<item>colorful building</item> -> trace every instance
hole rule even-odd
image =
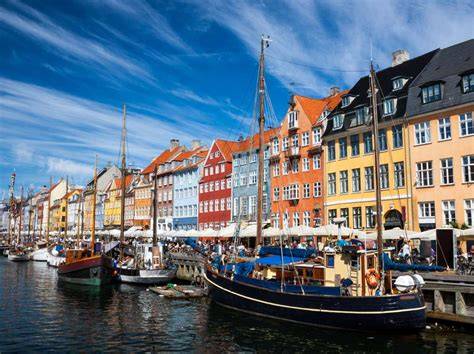
[[[347,93],[342,96],[342,100],[327,118],[327,124],[323,139],[325,150],[325,179],[324,186],[326,223],[331,223],[337,217],[345,218],[347,226],[356,229],[375,229],[375,191],[374,146],[371,119],[371,97],[369,77],[365,75]],[[413,215],[410,211],[411,196],[407,174],[407,161],[409,141],[403,124],[406,113],[407,96],[409,86],[434,56],[436,51],[428,53],[410,60],[406,51],[396,51],[393,56],[393,62],[391,67],[376,72],[379,130],[378,140],[380,149],[380,180],[382,203],[382,218],[384,229],[390,229],[396,227],[412,229],[414,224]]]
[[[232,154],[232,221],[256,221],[257,215],[258,174],[259,133],[239,142],[238,146]],[[276,128],[265,131],[264,136],[264,176],[263,180],[264,184],[263,189],[263,220],[269,220],[271,212],[270,209],[270,186],[269,161],[270,152],[269,143],[271,137],[278,135],[279,128]]]
[[[148,179],[148,175],[140,175],[135,183],[134,190],[134,214],[133,225],[139,227],[146,229],[150,229],[151,218],[152,194],[151,196],[152,189],[151,191],[152,186]]]
[[[412,213],[415,217],[414,228],[423,230],[450,225],[463,225],[474,227],[474,40],[470,40],[439,50],[420,74],[413,82],[409,91],[407,108],[408,124],[408,141],[410,152],[411,179],[408,183],[413,196]]]
[[[207,156],[207,149],[200,146],[194,146],[193,150],[181,153],[176,159],[181,163],[173,172],[173,205],[174,209],[173,216],[173,227],[177,230],[197,230],[198,222],[198,208],[199,198],[198,194],[199,182],[202,172],[205,157]]]
[[[104,203],[104,228],[109,229],[120,228],[121,222],[121,210],[122,182],[122,178],[116,178],[112,180],[106,190],[107,196]],[[125,189],[128,189],[133,179],[133,175],[129,174],[125,178]]]
[[[217,139],[212,144],[209,150],[204,163],[202,176],[199,182],[199,206],[198,221],[200,230],[208,228],[212,228],[217,230],[228,225],[231,220],[232,190],[232,155],[239,147],[239,142]]]
[[[71,231],[78,231],[81,227],[81,207],[82,199],[81,201],[82,193],[82,188],[74,188],[64,197],[67,198],[67,228],[68,232]]]
[[[273,226],[279,228],[303,225],[315,227],[321,224],[323,216],[323,171],[322,134],[322,119],[341,101],[341,94],[338,89],[334,88],[329,96],[321,99],[311,98],[298,95],[293,95],[290,100],[290,105],[279,130],[275,135],[271,137],[270,162],[271,188],[271,206]]]

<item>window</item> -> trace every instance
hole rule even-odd
[[[300,226],[300,219],[299,214],[298,212],[294,212],[293,215],[293,226]]]
[[[215,183],[215,190],[218,191],[219,191],[220,187],[220,183],[221,182],[217,181]]]
[[[322,194],[321,183],[319,182],[315,182],[313,185],[313,196],[316,197],[320,197]]]
[[[298,134],[294,134],[296,135],[292,135],[291,140],[291,146],[294,147],[298,147],[299,145],[299,138]]]
[[[473,227],[474,225],[474,199],[466,199],[465,201],[464,199],[465,217],[465,223],[471,227]]]
[[[310,167],[310,165],[309,158],[303,158],[302,172],[303,171],[309,171]]]
[[[360,229],[362,226],[362,214],[361,209],[360,207],[356,207],[352,209],[353,217],[353,228],[356,229]]]
[[[346,170],[344,171],[340,171],[340,193],[347,193],[348,191],[348,171]]]
[[[220,173],[224,173],[225,171],[225,164],[221,164],[220,167]]]
[[[443,220],[443,224],[445,225],[449,225],[453,222],[455,221],[455,201],[453,200],[449,200],[445,201],[442,201]]]
[[[320,154],[316,154],[312,156],[313,164],[313,169],[320,169],[321,167],[321,158]]]
[[[342,98],[342,107],[344,107],[348,106],[351,102],[351,96],[345,96],[343,97]]]
[[[440,83],[436,83],[436,84],[422,88],[422,103],[425,103],[424,104],[439,100],[441,99],[441,85]]]
[[[328,217],[329,223],[334,223],[334,219],[337,218],[337,210],[335,209],[330,209],[328,212]]]
[[[367,107],[363,107],[355,110],[355,118],[353,126],[358,126],[364,124],[367,120],[367,118],[369,114],[369,108]]]
[[[339,158],[346,158],[347,156],[347,139],[345,138],[340,138],[339,141]]]
[[[309,226],[307,227],[311,226],[311,220],[310,211],[304,211],[303,214],[303,225],[305,226]]]
[[[396,188],[400,188],[405,186],[405,180],[404,167],[404,163],[402,162],[395,162],[394,165],[394,180],[395,186]]]
[[[291,167],[292,173],[298,173],[299,171],[299,161],[296,159],[294,159],[291,163]]]
[[[465,183],[473,183],[474,181],[474,155],[467,155],[469,156],[463,156],[462,159],[463,181]]]
[[[358,168],[356,169],[352,169],[352,192],[360,192],[360,169]]]
[[[349,223],[349,209],[347,208],[341,208],[340,211],[340,216],[341,218],[345,218],[344,226],[348,227]]]
[[[399,148],[403,146],[403,140],[402,129],[402,125],[397,125],[392,127],[393,146],[393,148]]]
[[[366,227],[369,228],[374,228],[375,226],[375,218],[374,207],[370,206],[367,206],[365,209],[366,221]]]
[[[303,132],[302,135],[302,144],[300,145],[304,146],[308,146],[309,144],[309,132]]]
[[[369,153],[373,152],[373,145],[372,138],[372,134],[371,132],[367,132],[363,134],[364,146],[364,153]]]
[[[450,118],[448,117],[446,118],[442,118],[438,120],[438,128],[439,140],[446,140],[451,139],[451,125]]]
[[[387,99],[383,101],[383,109],[384,115],[390,115],[394,114],[396,106],[396,99],[392,98],[391,99]]]
[[[474,124],[472,114],[472,112],[468,112],[470,113],[466,113],[459,115],[460,121],[460,135],[463,136],[473,135],[474,133]]]
[[[292,200],[299,199],[299,184],[291,184],[289,187],[288,198],[286,198]]]
[[[365,170],[365,190],[373,190],[374,188],[374,169],[371,165],[371,167],[365,167],[364,172]]]
[[[463,93],[473,92],[474,90],[474,73],[470,73],[472,74],[463,75],[462,77],[462,81]]]
[[[423,144],[431,142],[430,125],[429,121],[425,121],[427,122],[416,123],[415,126],[415,143],[416,145]]]
[[[293,129],[298,127],[298,116],[297,111],[290,111],[288,114],[288,129]]]
[[[338,115],[334,115],[333,120],[333,125],[334,125],[333,129],[336,130],[342,128],[343,124],[343,120],[344,116],[343,114],[336,114]]]
[[[424,161],[426,162],[422,162],[416,163],[416,168],[417,186],[420,187],[433,186],[432,162],[433,161]]]
[[[221,190],[224,190],[225,188],[225,183],[226,185],[225,180],[221,180]],[[194,195],[196,195],[195,193]]]
[[[397,78],[392,81],[393,91],[401,89],[404,85],[405,80],[402,78]]]
[[[279,140],[278,138],[274,138],[272,142],[272,153],[275,155],[279,153]]]
[[[454,183],[454,179],[453,172],[454,174],[453,167],[453,159],[451,158],[440,159],[441,171],[441,184],[444,185],[452,184]]]
[[[284,161],[282,166],[283,168],[283,175],[288,175],[289,169],[289,161]]]
[[[227,189],[230,189],[232,185],[232,181],[231,178],[228,178],[226,184]]]
[[[254,215],[256,214],[257,206],[257,196],[250,196],[249,199],[249,213],[250,215]]]
[[[331,161],[336,159],[335,145],[335,141],[333,140],[334,141],[329,141],[327,145],[328,149],[328,160]]]
[[[360,154],[359,147],[359,135],[352,135],[351,137],[350,135],[351,151],[351,156],[357,156]]]
[[[253,185],[257,183],[257,171],[251,171],[249,175],[249,185]]]
[[[309,183],[305,183],[303,186],[303,198],[310,198],[310,185]]]
[[[321,144],[321,128],[319,127],[315,127],[314,129],[313,127],[312,133],[313,145],[317,145]]]
[[[431,202],[423,202],[419,203],[419,222],[422,223],[434,223],[435,219],[435,205],[433,201],[429,201]]]
[[[336,174],[334,173],[329,173],[328,176],[328,193],[329,195],[333,195],[336,194]]]
[[[273,190],[273,199],[274,201],[278,201],[280,197],[280,188],[278,187],[274,187]]]
[[[273,176],[275,177],[280,175],[280,164],[278,163],[274,165],[273,164],[272,170],[273,168]]]
[[[288,137],[284,137],[282,141],[282,151],[284,151],[288,150],[289,146],[289,139]]]
[[[384,129],[380,129],[379,132],[379,147],[380,151],[388,150],[387,149],[387,141],[386,130]]]
[[[283,215],[283,225],[286,229],[289,225],[289,222],[288,224],[289,219],[289,215],[287,211],[285,211],[285,213]]]
[[[384,164],[380,165],[380,187],[381,189],[385,189],[389,188],[389,175],[388,164]]]
[[[229,196],[226,200],[226,204],[227,210],[231,210],[231,199]]]
[[[241,175],[240,178],[240,186],[246,186],[248,183],[248,176],[246,175]],[[212,187],[212,184],[211,185]]]

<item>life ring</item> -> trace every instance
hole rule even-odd
[[[365,276],[367,284],[371,289],[375,289],[378,287],[381,276],[373,267],[366,272]]]

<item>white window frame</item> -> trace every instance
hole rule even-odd
[[[309,131],[306,131],[302,133],[301,140],[301,146],[308,146],[310,142],[310,140]]]
[[[450,185],[454,184],[454,171],[453,158],[447,157],[449,158],[446,158],[440,159],[440,184],[443,185]]]
[[[431,143],[431,139],[430,122],[428,121],[423,121],[425,122],[416,123],[414,126],[414,131],[415,145],[421,145]]]
[[[474,183],[474,154],[470,155],[462,156],[462,176],[463,183]],[[466,176],[467,174],[468,178],[466,180]]]
[[[433,172],[433,165],[432,161],[422,161],[416,163],[416,186],[419,187],[431,187],[434,185]]]
[[[444,200],[441,202],[443,217],[443,225],[446,226],[450,225],[450,224],[456,220],[455,200]]]
[[[451,140],[452,138],[451,122],[450,117],[446,117],[438,119],[438,140],[441,141]]]
[[[463,137],[470,136],[474,135],[474,120],[472,112],[465,112],[467,113],[460,114],[459,117],[459,125],[460,137]]]

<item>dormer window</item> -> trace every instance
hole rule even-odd
[[[355,122],[354,126],[356,126],[364,124],[367,120],[369,113],[369,108],[367,107],[362,107],[355,110]]]
[[[319,118],[319,122],[320,121],[324,120],[329,114],[331,112],[328,110],[324,110],[321,114]]]
[[[396,99],[392,98],[391,98],[383,101],[383,109],[384,115],[393,115],[396,109]]]
[[[342,107],[347,107],[345,106],[351,105],[349,104],[353,101],[354,97],[349,95],[347,95],[342,98]]]
[[[344,115],[342,114],[338,114],[333,117],[333,128],[334,130],[342,128],[344,119]]]
[[[392,84],[393,88],[394,91],[402,89],[405,84],[408,80],[405,78],[400,77],[392,80]]]
[[[436,83],[422,88],[422,103],[424,104],[440,100],[441,98],[441,83]]]
[[[297,111],[290,111],[288,114],[288,129],[291,129],[298,128],[298,116]]]
[[[462,83],[463,93],[465,93],[474,92],[474,73],[469,73],[471,74],[463,75],[462,78]]]

